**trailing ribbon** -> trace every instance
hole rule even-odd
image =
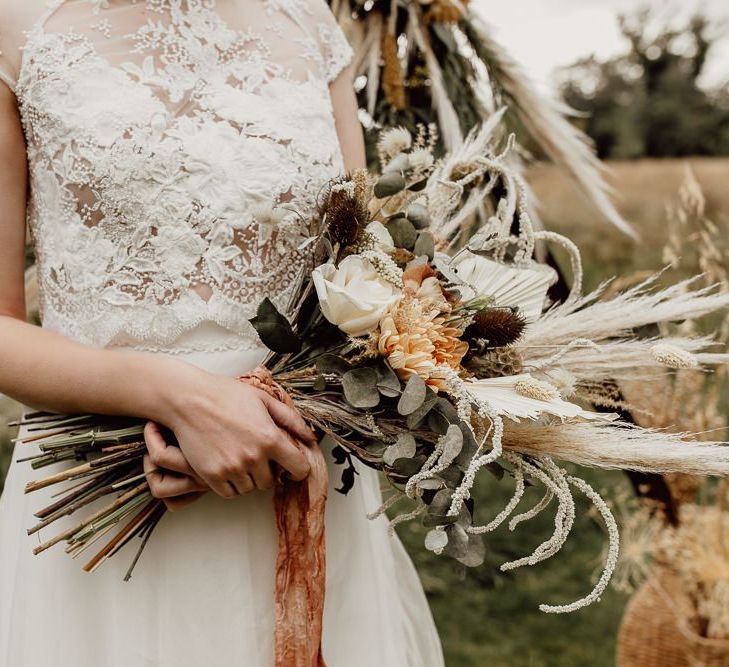
[[[293,481],[285,475],[279,475],[274,494],[274,505],[279,536],[275,581],[274,667],[325,667],[321,649],[325,587],[325,507],[328,484],[328,469],[320,447],[307,447],[290,435],[292,441],[308,460],[311,470],[307,478],[301,482]],[[295,407],[292,399],[265,368],[259,367],[238,379],[264,391],[291,408]]]

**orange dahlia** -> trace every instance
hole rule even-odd
[[[457,328],[449,325],[441,314],[433,312],[432,305],[411,296],[405,296],[397,307],[381,319],[378,349],[401,379],[407,380],[412,374],[416,374],[435,390],[445,389],[445,381],[437,371],[438,367],[447,366],[456,370],[468,349],[468,343],[459,339],[462,332]]]

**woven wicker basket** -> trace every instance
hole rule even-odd
[[[729,641],[706,639],[692,632],[684,620],[691,616],[690,603],[682,593],[677,581],[668,571],[663,570],[657,573],[642,586],[629,603],[620,628],[617,650],[617,667],[729,667]]]

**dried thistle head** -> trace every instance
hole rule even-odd
[[[343,179],[332,184],[320,207],[319,216],[326,221],[328,231],[333,241],[345,246],[355,243],[362,233],[369,220],[367,203],[362,194],[362,186],[358,181]]]
[[[485,308],[476,313],[471,323],[465,330],[464,337],[468,340],[478,340],[487,341],[488,347],[505,347],[518,341],[524,332],[526,325],[526,320],[518,311],[507,308]]]

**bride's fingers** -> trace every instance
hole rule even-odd
[[[234,490],[236,496],[248,493],[254,490],[256,486],[250,474],[244,473],[230,478],[227,483],[230,488]]]
[[[252,469],[250,473],[255,483],[255,486],[260,490],[266,490],[272,488],[274,485],[274,479],[271,468],[271,465],[269,461],[264,461]]]
[[[155,467],[148,455],[143,458],[144,471],[153,497],[160,499],[182,496],[190,493],[207,491],[207,487],[190,477],[171,473],[166,474],[161,470]]]
[[[155,466],[179,473],[193,478],[202,484],[202,481],[196,473],[191,467],[179,447],[168,445],[163,436],[157,423],[149,421],[145,426],[144,433],[145,442],[152,462]]]
[[[310,446],[316,445],[317,441],[315,433],[308,425],[301,415],[295,410],[260,390],[261,397],[272,419],[278,427],[285,430],[290,434]]]
[[[199,492],[191,493],[181,496],[170,498],[164,500],[165,505],[169,511],[174,512],[184,508],[195,502],[197,500],[206,494]]]

